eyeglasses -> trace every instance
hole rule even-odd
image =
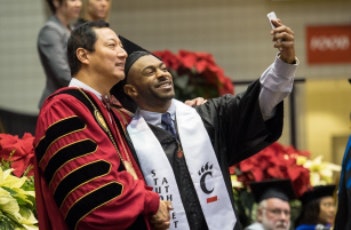
[[[291,212],[289,210],[285,210],[276,208],[275,209],[263,208],[265,209],[269,212],[276,216],[280,216],[282,213],[287,216],[290,216]]]

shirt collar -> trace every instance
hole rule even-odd
[[[83,82],[75,78],[72,78],[69,84],[69,87],[76,87],[81,88],[87,91],[91,92],[96,95],[99,99],[100,100],[102,100],[102,96],[101,93],[100,93],[94,89]]]
[[[139,110],[140,115],[144,118],[146,122],[150,124],[158,127],[162,127],[161,124],[161,119],[162,113],[148,111],[140,109]],[[167,111],[169,113],[170,113],[172,120],[175,121],[175,118],[176,108],[174,103],[172,99],[172,102],[170,106]]]

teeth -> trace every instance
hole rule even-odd
[[[166,84],[161,84],[160,86],[161,88],[165,88],[170,86],[170,83],[164,83]]]

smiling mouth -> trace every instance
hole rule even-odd
[[[116,65],[114,66],[122,68],[124,71],[124,68],[125,64],[123,63],[116,63]]]
[[[171,81],[167,81],[167,82],[162,83],[157,86],[157,88],[161,88],[168,89],[172,87],[173,86]]]

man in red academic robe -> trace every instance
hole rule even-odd
[[[159,195],[146,186],[141,173],[129,150],[124,134],[124,128],[129,121],[129,114],[112,102],[105,99],[113,85],[117,83],[124,78],[124,67],[127,54],[122,47],[121,42],[115,32],[109,28],[107,23],[99,21],[84,24],[72,32],[71,37],[68,42],[68,53],[70,66],[73,77],[69,86],[58,91],[49,97],[44,103],[39,115],[35,134],[36,169],[35,179],[37,206],[40,229],[49,230],[82,229],[86,230],[101,229],[150,229],[151,223],[158,229],[166,229],[169,225],[169,218],[170,202],[160,201]]]

